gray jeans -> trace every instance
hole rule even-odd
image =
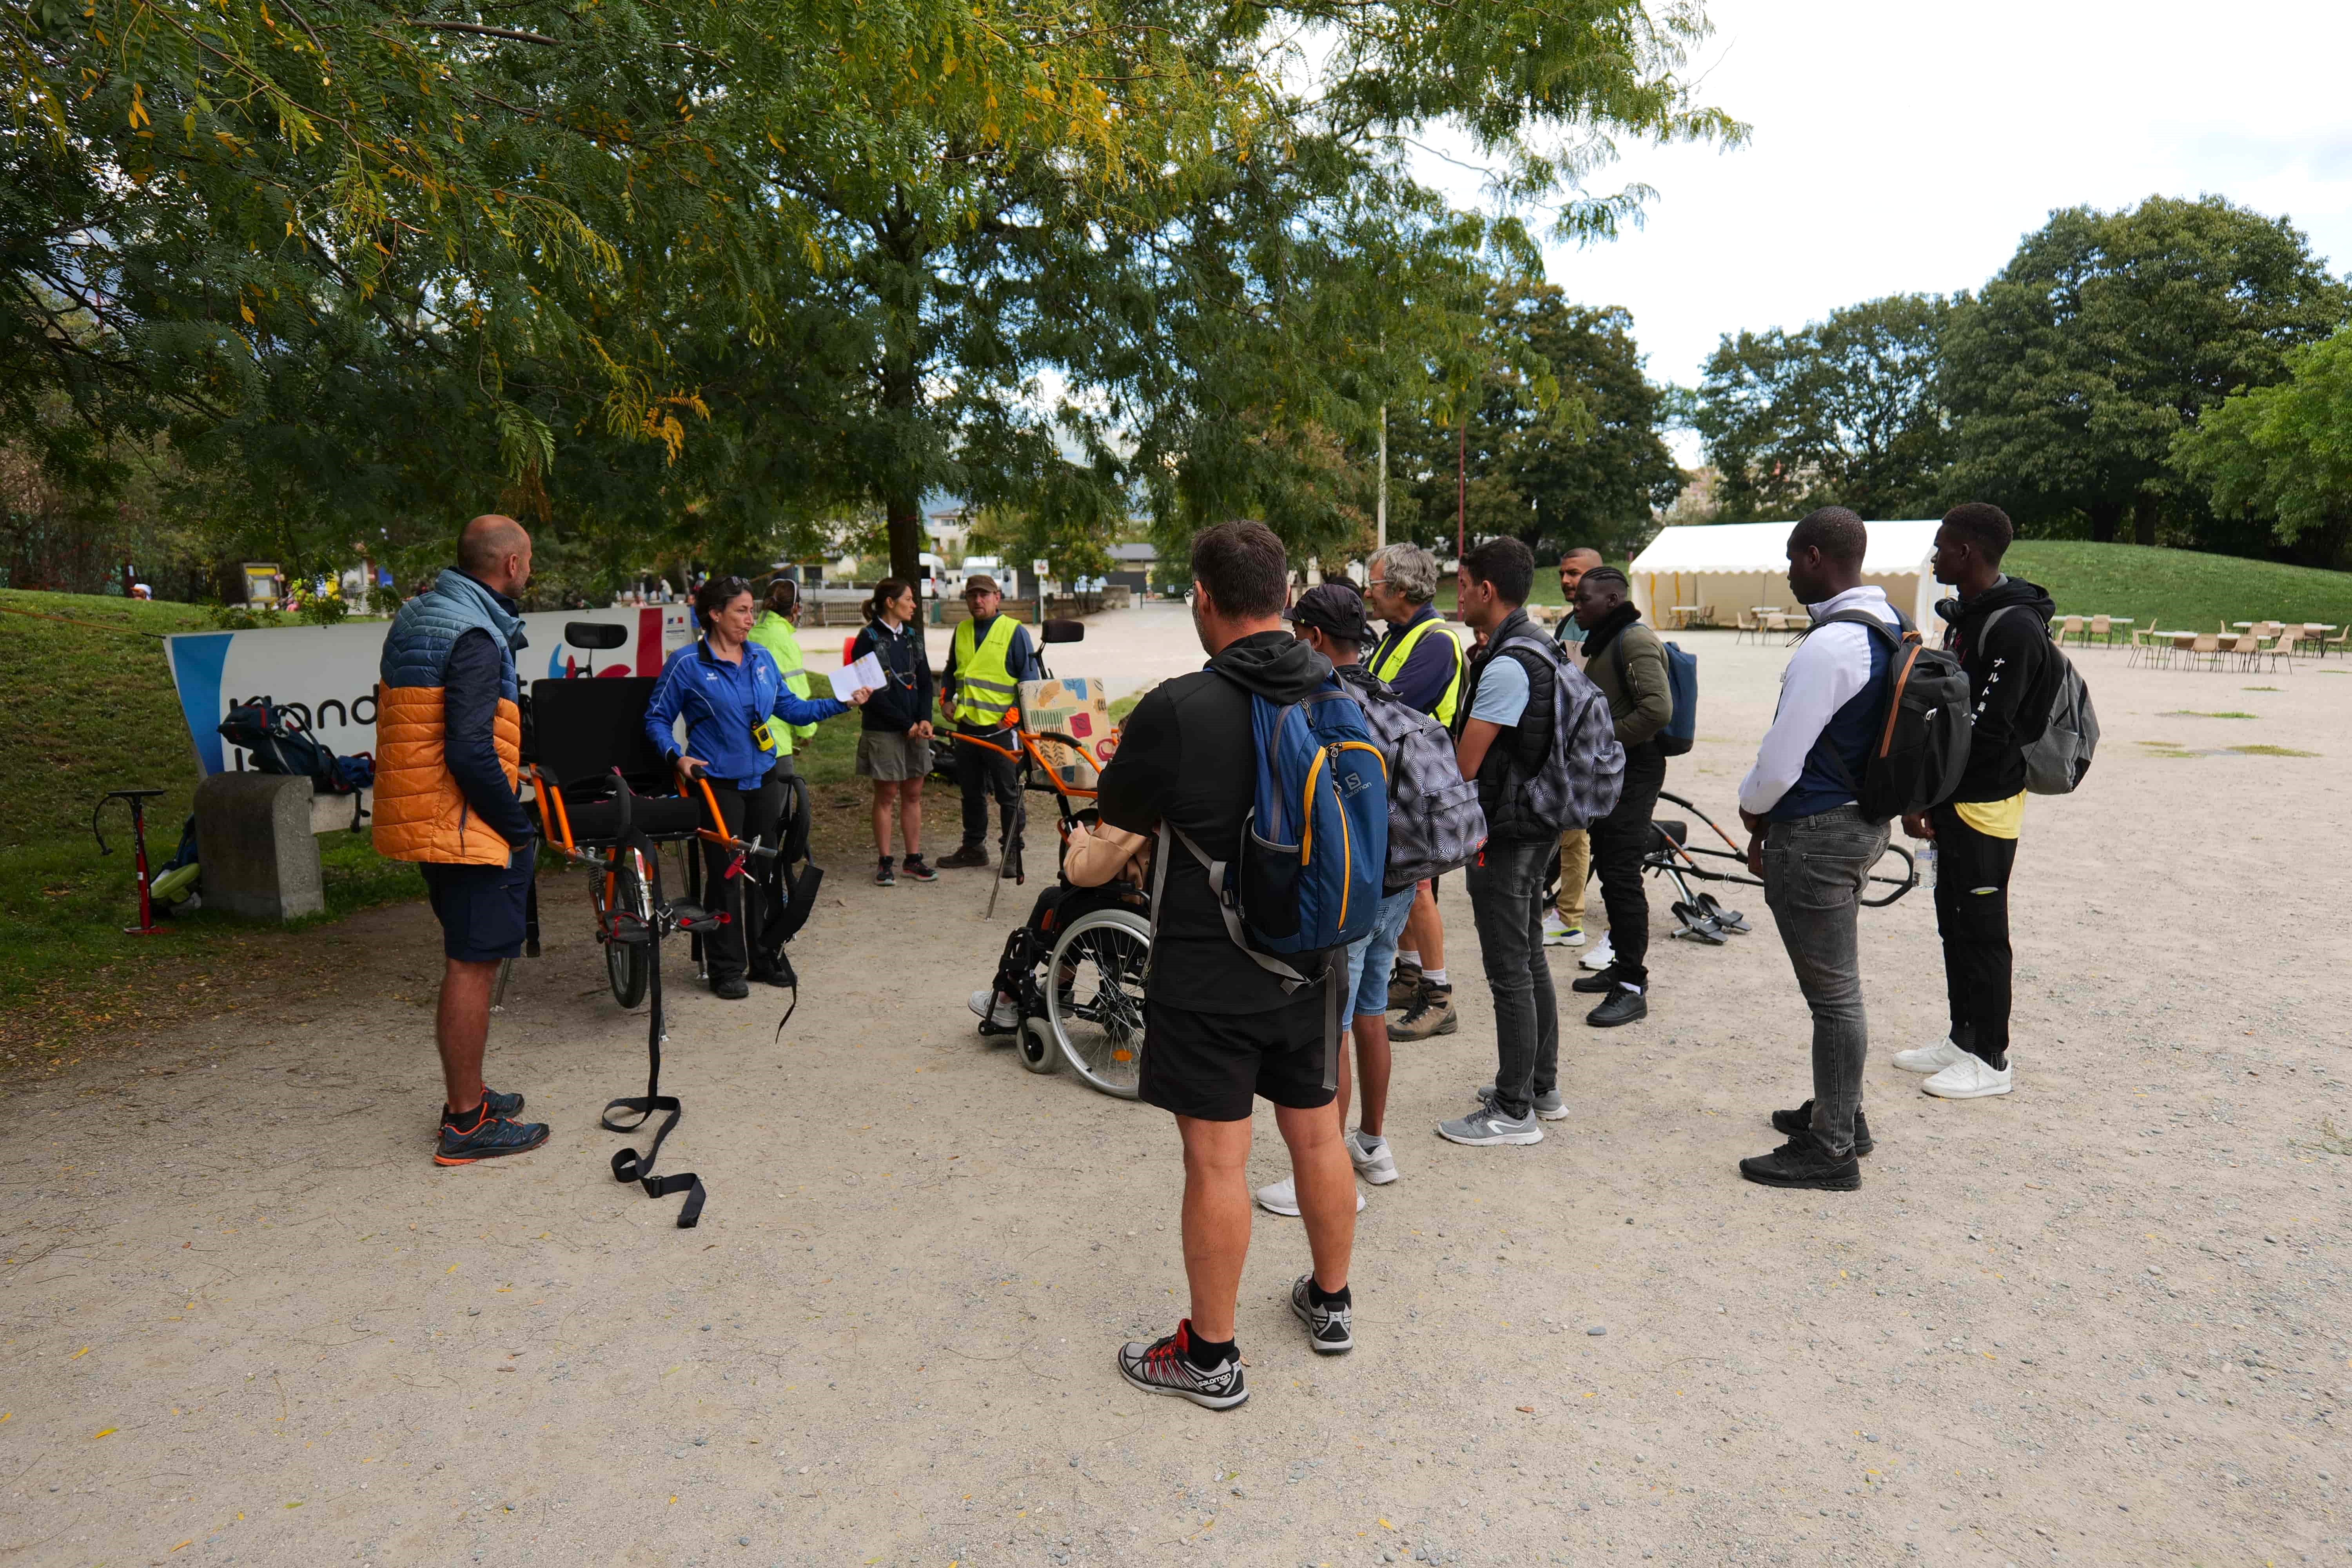
[[[1857,900],[1871,869],[1889,843],[1889,826],[1867,823],[1851,803],[1807,818],[1768,824],[1762,853],[1766,897],[1812,1017],[1813,1134],[1834,1159],[1851,1157],[1867,1042],[1867,1032],[1858,957]]]
[[[1487,843],[1467,867],[1465,876],[1486,976],[1494,999],[1498,1055],[1495,1098],[1501,1109],[1515,1118],[1529,1115],[1534,1096],[1557,1089],[1559,1027],[1553,981],[1541,942],[1546,873],[1555,845],[1549,839],[1529,843]]]

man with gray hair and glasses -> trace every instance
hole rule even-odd
[[[1414,543],[1397,543],[1381,548],[1370,557],[1364,596],[1368,608],[1389,627],[1366,662],[1372,672],[1407,701],[1451,730],[1465,684],[1467,663],[1461,642],[1445,626],[1433,602],[1439,577],[1438,561],[1431,552]],[[1398,948],[1389,1005],[1406,1013],[1389,1031],[1391,1040],[1412,1042],[1458,1029],[1444,950],[1444,934],[1432,882],[1423,882],[1416,889],[1413,908]]]

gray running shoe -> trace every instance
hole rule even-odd
[[[1514,1118],[1503,1112],[1491,1099],[1465,1117],[1441,1123],[1437,1129],[1438,1135],[1456,1143],[1475,1146],[1505,1144],[1524,1145],[1540,1142],[1544,1136],[1534,1117]]]
[[[1174,1332],[1149,1344],[1131,1341],[1121,1347],[1117,1359],[1119,1373],[1132,1385],[1148,1392],[1184,1398],[1210,1409],[1225,1409],[1238,1405],[1248,1398],[1242,1365],[1237,1356],[1230,1356],[1216,1368],[1202,1370],[1191,1358],[1191,1330],[1189,1319],[1181,1321]]]
[[[1295,1281],[1291,1296],[1292,1310],[1308,1329],[1312,1349],[1320,1355],[1342,1355],[1352,1349],[1351,1303],[1336,1303],[1318,1307],[1313,1303],[1309,1287],[1312,1276],[1301,1276]]]
[[[1542,1120],[1549,1121],[1563,1120],[1569,1115],[1562,1094],[1556,1089],[1550,1092],[1536,1095],[1533,1100],[1534,1115]],[[1492,1082],[1477,1087],[1473,1092],[1483,1100],[1491,1100],[1496,1093]]]

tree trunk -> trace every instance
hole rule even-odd
[[[2124,508],[2118,503],[2102,500],[2094,502],[2087,510],[2093,542],[2115,543]]]
[[[2157,529],[2161,509],[2160,498],[2144,491],[2135,500],[2134,510],[2135,542],[2144,546],[2155,546],[2157,542]]]

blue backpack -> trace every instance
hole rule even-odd
[[[1251,693],[1256,769],[1254,802],[1234,860],[1218,859],[1181,832],[1174,835],[1206,868],[1232,939],[1271,973],[1295,983],[1309,980],[1279,957],[1341,950],[1371,931],[1382,896],[1388,842],[1388,788],[1385,762],[1356,700],[1332,676],[1322,689],[1296,703],[1281,704]]]
[[[1688,753],[1695,744],[1697,694],[1696,657],[1672,642],[1664,642],[1663,647],[1672,703],[1672,716],[1654,739],[1664,756],[1677,756]],[[1623,640],[1622,635],[1612,643],[1621,689],[1625,680]]]

